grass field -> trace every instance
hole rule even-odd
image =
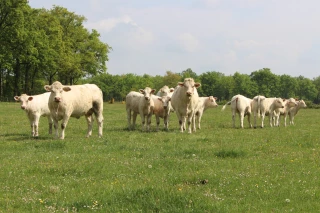
[[[265,128],[249,129],[246,119],[244,129],[232,128],[230,107],[221,113],[221,107],[207,110],[204,114],[202,122],[202,129],[192,134],[180,133],[176,114],[171,114],[169,131],[149,132],[141,132],[140,117],[136,118],[138,125],[135,131],[127,131],[125,104],[104,104],[104,138],[98,138],[97,127],[95,122],[92,138],[86,138],[86,122],[83,117],[78,120],[71,118],[66,129],[65,140],[55,140],[48,132],[47,118],[40,118],[39,138],[35,139],[31,137],[31,131],[26,115],[20,108],[19,103],[0,103],[0,212],[157,212],[313,212],[320,212],[320,159],[319,155],[320,133],[320,110],[310,109],[301,109],[296,117],[294,126],[269,127],[267,118]],[[152,129],[155,130],[155,118],[152,118]],[[240,126],[238,116],[236,125]]]

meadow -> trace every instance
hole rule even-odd
[[[92,138],[85,138],[87,125],[83,116],[79,119],[71,118],[67,126],[65,140],[57,140],[48,134],[47,118],[41,118],[38,138],[31,138],[31,129],[25,113],[20,108],[19,103],[1,103],[0,110],[0,212],[153,212],[279,212],[320,212],[320,148],[320,109],[301,109],[296,117],[294,126],[269,127],[267,118],[265,122],[265,128],[250,129],[245,118],[244,129],[239,129],[239,118],[235,119],[238,128],[232,128],[230,105],[222,112],[221,107],[205,110],[202,122],[202,129],[192,134],[180,133],[176,114],[171,114],[169,131],[155,131],[155,117],[152,118],[152,132],[141,132],[141,120],[138,116],[136,130],[128,131],[126,118],[125,105],[120,103],[110,104],[104,103],[104,138],[98,138],[97,126],[94,122]]]

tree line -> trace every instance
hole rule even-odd
[[[112,99],[119,101],[124,100],[126,95],[132,90],[136,91],[147,86],[158,90],[163,86],[176,87],[177,83],[187,77],[191,77],[203,85],[198,89],[200,96],[217,96],[219,101],[230,100],[233,95],[241,94],[251,98],[259,94],[268,97],[280,97],[287,98],[292,97],[307,100],[317,104],[320,104],[320,76],[311,80],[302,76],[294,77],[287,75],[274,75],[268,67],[253,72],[249,75],[236,72],[232,75],[228,75],[215,71],[208,71],[198,75],[189,68],[183,71],[176,73],[167,70],[164,76],[157,75],[153,76],[146,74],[141,76],[130,73],[122,75],[112,75],[107,72],[108,53],[113,49],[106,43],[100,41],[100,34],[94,29],[90,31],[84,27],[85,17],[69,11],[65,8],[58,6],[54,6],[50,9],[42,9],[31,8],[27,0],[1,0],[0,6],[0,101],[13,101],[14,96],[24,93],[32,95],[44,92],[43,86],[58,80],[65,84],[95,83],[102,89],[105,102]]]
[[[191,77],[195,79],[195,81],[201,83],[201,87],[198,88],[198,92],[200,96],[208,96],[212,95],[216,97],[221,101],[226,100],[230,100],[234,95],[241,94],[250,98],[252,98],[257,95],[263,95],[267,97],[275,97],[290,98],[290,97],[307,100],[317,104],[320,104],[320,76],[312,80],[302,76],[294,77],[287,75],[279,75],[273,74],[269,68],[264,68],[253,72],[249,75],[236,72],[232,75],[226,75],[220,72],[214,71],[209,71],[198,75],[189,68],[179,73],[175,73],[168,70],[164,76],[155,75],[155,76],[145,74],[141,76],[133,74],[113,75],[106,73],[95,76],[89,79],[83,79],[82,83],[95,83],[103,90],[104,100],[110,100],[113,98],[118,101],[124,100],[127,93],[131,91],[137,91],[147,86],[157,90],[166,85],[173,88],[177,86],[177,82],[185,80],[183,78]]]

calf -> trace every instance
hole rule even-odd
[[[264,121],[265,115],[269,116],[269,122],[271,127],[273,126],[272,122],[274,115],[274,111],[279,108],[283,108],[285,107],[284,102],[285,100],[281,98],[267,98],[263,96],[258,95],[253,98],[252,105],[252,110],[254,114],[254,128],[256,128],[256,124],[257,116],[259,117],[261,113],[262,120],[261,118],[261,128],[265,127],[264,126]]]
[[[170,109],[169,105],[171,100],[171,98],[167,96],[158,97],[160,96],[152,96],[153,102],[154,100],[154,105],[153,114],[155,115],[156,119],[157,127],[157,131],[159,130],[160,118],[163,118],[164,120],[164,125],[166,130],[168,130],[169,120],[170,113]]]
[[[200,125],[202,116],[204,111],[209,108],[214,108],[218,106],[218,104],[216,102],[217,98],[212,96],[208,96],[210,97],[199,97],[197,106],[195,112],[196,119],[194,120],[198,122],[198,128],[201,129]],[[196,125],[195,122],[194,125]]]
[[[280,116],[283,115],[284,117],[284,126],[286,126],[286,121],[288,113],[290,109],[291,108],[297,105],[296,100],[293,98],[289,98],[291,99],[286,99],[284,102],[285,107],[283,108],[277,108],[274,112],[274,125],[276,126],[280,126]]]
[[[304,101],[305,100],[300,100],[296,101],[297,105],[291,108],[290,109],[288,112],[289,117],[290,119],[289,123],[290,125],[294,125],[294,118],[295,116],[301,108],[306,108],[307,106]]]
[[[71,117],[79,118],[84,115],[87,121],[88,127],[86,138],[87,137],[91,136],[92,132],[93,119],[92,114],[94,114],[97,120],[98,126],[99,137],[102,137],[103,121],[103,99],[102,92],[99,87],[94,84],[86,84],[82,85],[66,86],[62,85],[58,80],[51,85],[44,85],[45,90],[50,92],[49,102],[48,103],[52,118],[53,118],[55,131],[55,137],[58,138],[59,137],[58,126],[58,121],[62,120],[61,125],[61,132],[60,139],[64,139],[65,135],[65,129],[70,118]]]
[[[242,95],[239,94],[232,97],[231,101],[228,102],[223,106],[222,111],[224,110],[226,106],[231,104],[232,116],[233,124],[233,128],[235,128],[235,119],[236,113],[238,113],[240,118],[240,127],[242,128],[244,127],[243,124],[244,117],[247,116],[250,128],[251,126],[252,128],[251,119],[250,121],[251,111],[251,105],[252,99],[250,99]]]
[[[15,96],[14,99],[21,102],[21,109],[23,109],[26,113],[30,123],[32,131],[32,136],[34,137],[38,137],[38,133],[39,121],[41,116],[46,117],[48,118],[49,128],[49,134],[53,133],[52,132],[52,125],[53,121],[50,112],[48,105],[48,101],[49,99],[50,93],[43,93],[43,94],[31,96],[25,95],[27,94],[23,94],[20,96]]]
[[[146,131],[150,131],[151,118],[153,113],[154,105],[154,101],[151,97],[155,92],[155,90],[150,88],[151,87],[147,87],[144,89],[140,89],[140,93],[136,92],[133,91],[127,94],[126,99],[126,109],[127,113],[128,129],[134,129],[136,120],[137,114],[140,114],[142,123],[142,132],[144,129],[144,127],[147,120]],[[131,112],[133,112],[133,116],[132,127],[131,125]]]
[[[194,116],[195,111],[198,101],[199,96],[197,90],[197,88],[201,86],[201,84],[199,83],[194,82],[194,78],[186,78],[183,82],[179,82],[173,93],[171,98],[171,102],[172,106],[175,111],[179,121],[180,128],[180,132],[184,131],[186,125],[185,125],[187,118],[188,120],[188,133],[192,133],[191,126],[192,121],[194,122],[195,117]],[[197,131],[196,130],[193,126],[193,131]]]

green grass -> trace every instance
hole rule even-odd
[[[152,133],[141,132],[141,120],[138,116],[136,131],[127,131],[125,104],[104,104],[104,138],[98,138],[97,127],[95,122],[92,138],[86,138],[86,122],[84,118],[77,119],[71,118],[66,129],[65,140],[56,140],[48,133],[47,118],[40,118],[39,139],[32,139],[28,119],[17,103],[0,103],[0,212],[171,212],[320,212],[320,152],[319,148],[320,140],[320,110],[312,109],[302,109],[296,117],[294,126],[271,128],[266,120],[265,128],[249,129],[245,119],[245,129],[233,129],[230,108],[221,113],[221,106],[215,109],[210,109],[205,112],[202,121],[202,129],[192,134],[180,133],[176,114],[171,115],[169,131],[155,131],[155,117],[152,121]],[[238,116],[236,125],[240,126]]]

